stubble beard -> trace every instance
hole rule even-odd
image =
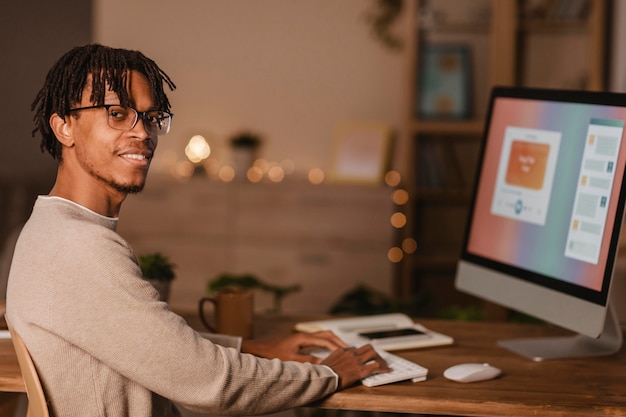
[[[142,178],[136,182],[132,182],[132,181],[124,183],[117,179],[115,177],[112,173],[108,173],[97,168],[97,165],[93,164],[88,161],[83,161],[81,164],[86,172],[93,178],[99,182],[107,185],[111,188],[121,193],[127,194],[136,194],[141,192],[144,188],[148,172],[149,164],[146,168]]]
[[[121,193],[128,194],[137,194],[141,192],[144,188],[145,184],[145,176],[142,182],[138,184],[131,183],[129,184],[120,183],[113,178],[106,178],[97,172],[92,169],[90,171],[91,176],[101,182],[106,184],[117,191]]]
[[[136,194],[140,193],[143,189],[145,184],[145,182],[140,185],[123,185],[112,182],[108,183],[118,191],[127,194]]]

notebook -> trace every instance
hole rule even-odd
[[[299,322],[295,326],[296,330],[309,333],[324,330],[331,330],[346,343],[350,345],[358,346],[369,343],[376,347],[386,351],[420,348],[449,345],[454,343],[453,338],[449,336],[433,331],[414,321],[407,315],[400,313],[360,316],[349,318],[341,318],[316,321]]]

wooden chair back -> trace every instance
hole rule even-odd
[[[9,329],[14,347],[15,348],[20,368],[25,384],[27,393],[28,401],[27,417],[49,417],[49,412],[44,392],[38,374],[28,350],[21,337],[11,326],[7,319],[7,324]]]

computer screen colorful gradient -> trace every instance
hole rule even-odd
[[[518,277],[600,303],[605,303],[619,234],[614,231],[621,221],[618,209],[626,161],[626,146],[623,135],[626,107],[602,102],[577,102],[571,99],[561,100],[558,94],[544,98],[496,96],[492,99],[473,204],[468,225],[464,255],[504,271],[515,270]]]

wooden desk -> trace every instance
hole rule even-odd
[[[560,331],[550,327],[499,323],[467,323],[420,320],[426,326],[455,338],[455,345],[429,349],[394,352],[429,368],[429,375],[426,381],[417,383],[405,382],[371,388],[357,386],[335,394],[316,405],[324,408],[438,415],[485,416],[561,416],[565,417],[626,416],[626,349],[614,356],[581,360],[575,359],[533,362],[497,346],[496,341],[503,338],[530,337],[556,334]],[[467,362],[487,362],[505,371],[499,379],[469,384],[463,384],[450,381],[443,377],[444,370],[451,365]]]
[[[503,338],[528,337],[559,334],[558,330],[549,327],[500,323],[474,323],[420,320],[427,327],[454,337],[456,342],[453,346],[395,352],[400,355],[421,364],[430,370],[427,381],[416,383],[405,382],[370,388],[358,386],[337,393],[314,405],[323,408],[438,415],[481,416],[559,416],[563,417],[626,416],[626,349],[614,356],[580,360],[576,359],[533,362],[497,346],[496,341]],[[3,405],[15,400],[15,393],[25,392],[16,357],[10,340],[0,339],[0,416]],[[442,372],[451,365],[465,362],[489,362],[505,371],[498,379],[470,384],[461,384],[446,380]],[[255,326],[258,335],[271,336],[290,332],[297,318],[281,317],[264,320]],[[200,328],[196,318],[190,318],[189,322],[192,327]]]
[[[24,382],[22,377],[14,348],[11,339],[0,339],[0,392],[17,392],[24,393],[26,392]]]
[[[24,382],[19,367],[16,354],[10,339],[0,339],[0,417],[14,417],[20,395],[26,392]]]

